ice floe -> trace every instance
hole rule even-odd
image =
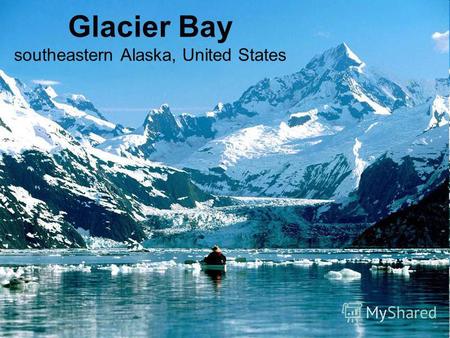
[[[257,259],[253,261],[240,260],[228,261],[227,264],[229,266],[241,267],[246,268],[257,268],[268,262],[265,262],[259,259]]]
[[[415,271],[410,269],[410,266],[407,265],[402,267],[396,268],[391,266],[379,265],[373,265],[370,269],[370,271],[375,272],[384,272],[399,275],[409,276],[410,272],[411,273]]]
[[[448,258],[438,259],[418,259],[420,260],[414,259],[410,259],[406,258],[402,260],[402,264],[413,266],[429,266],[442,267],[449,266],[449,260]]]
[[[411,268],[409,266],[405,266],[401,268],[396,268],[388,267],[387,272],[389,273],[405,275],[409,275],[411,271],[412,272],[414,271],[409,269]]]
[[[308,259],[301,259],[299,260],[294,260],[293,263],[294,265],[301,266],[306,266],[306,267],[310,266],[314,264],[314,262]]]
[[[14,271],[12,268],[6,267],[0,267],[0,284],[3,286],[8,286],[12,283],[19,283],[20,280],[24,272],[23,268],[19,268]]]
[[[48,271],[53,273],[57,273],[71,271],[76,271],[90,273],[92,268],[92,267],[83,263],[81,263],[77,265],[68,265],[64,264],[64,265],[57,264],[53,264],[47,265],[43,267],[43,270]]]
[[[144,262],[130,265],[124,264],[121,265],[111,264],[107,266],[101,267],[99,269],[107,270],[111,270],[111,275],[125,274],[132,273],[138,273],[157,272],[162,273],[170,268],[179,267],[184,265],[176,263],[173,259],[169,261],[155,262]],[[188,264],[185,265],[187,268]],[[191,268],[194,269],[194,267]]]
[[[328,266],[333,264],[332,262],[328,260],[316,259],[314,260],[314,264],[317,264],[319,266]]]
[[[31,282],[37,279],[34,278],[25,276],[25,270],[23,267],[19,267],[15,269],[14,269],[10,267],[0,267],[0,285],[4,287],[13,287],[22,285],[22,284]]]
[[[345,268],[338,271],[330,271],[324,275],[325,278],[332,279],[343,280],[341,279],[350,280],[360,279],[362,274],[358,272],[347,268]]]

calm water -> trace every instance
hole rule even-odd
[[[448,257],[444,252],[413,253],[409,252],[362,252],[286,250],[246,251],[235,250],[224,252],[230,257],[246,257],[249,261],[259,259],[279,262],[283,264],[230,264],[225,275],[209,275],[202,271],[184,266],[185,259],[200,259],[208,252],[197,250],[157,250],[147,253],[133,253],[119,251],[45,251],[38,254],[29,251],[0,253],[0,266],[27,266],[27,275],[38,277],[37,281],[18,289],[0,288],[0,337],[192,337],[438,337],[448,337],[448,286],[448,267],[416,266],[410,276],[370,272],[371,264],[357,262],[302,266],[291,264],[290,259],[360,259],[405,257],[423,259]],[[356,323],[348,323],[341,312],[344,303],[359,302],[364,306],[385,308],[391,305],[407,308],[437,308],[437,319],[391,319],[381,323],[374,319],[361,319]],[[363,276],[358,280],[329,280],[323,276],[330,270],[340,270],[345,267],[360,272]],[[70,266],[85,262],[81,267]],[[132,267],[137,263],[144,263],[139,267]]]

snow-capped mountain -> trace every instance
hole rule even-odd
[[[448,184],[448,159],[449,79],[439,79],[432,85],[417,80],[402,84],[374,72],[344,43],[313,58],[303,69],[293,74],[261,81],[249,88],[236,101],[218,105],[204,116],[174,115],[166,104],[149,112],[142,125],[136,129],[126,128],[109,121],[82,94],[59,96],[52,87],[30,87],[0,72],[0,247],[49,247],[82,246],[86,243],[79,232],[121,241],[147,241],[149,245],[204,246],[219,241],[229,247],[255,247],[280,246],[309,247],[326,246],[341,247],[350,244],[373,223],[406,209]]]
[[[93,104],[82,95],[78,94],[73,94],[65,96],[59,96],[53,88],[49,86],[46,87],[39,85],[31,89],[21,83],[19,89],[23,94],[33,110],[59,124],[68,131],[80,142],[87,142],[93,145],[99,144],[109,138],[121,135],[127,130],[123,127],[115,124],[107,120],[97,109]]]
[[[168,105],[164,104],[158,109],[151,110],[141,127],[130,133],[114,138],[108,140],[99,145],[99,148],[125,157],[132,155],[144,158],[151,158],[153,154],[156,150],[154,146],[165,143],[181,145],[186,142],[188,149],[190,149],[194,143],[203,144],[205,139],[214,137],[214,132],[212,129],[213,118],[206,116],[197,117],[185,114],[176,117],[172,114]],[[160,157],[159,160],[165,159]]]
[[[388,199],[368,199],[379,206],[374,207],[361,200],[366,209],[376,209],[377,218],[396,209],[408,199],[413,200],[440,182],[446,175],[448,147],[448,118],[449,112],[448,79],[437,80],[433,91],[416,81],[403,85],[371,71],[363,61],[344,43],[315,57],[299,72],[282,77],[262,80],[244,92],[234,103],[220,104],[212,111],[201,117],[189,117],[193,125],[202,127],[189,134],[185,125],[186,115],[174,116],[166,105],[150,113],[143,126],[131,134],[110,139],[98,147],[107,151],[125,156],[129,154],[166,163],[189,171],[197,184],[210,193],[234,195],[334,199],[347,205],[355,198],[355,193],[365,196],[361,191],[368,184],[366,179],[360,184],[366,170],[391,161],[393,167],[407,167],[415,174],[413,182],[390,181],[399,191]],[[374,210],[365,210],[370,216]],[[399,186],[406,184],[408,188]]]
[[[190,182],[189,177],[185,172],[137,158],[129,159],[118,157],[94,148],[87,142],[80,143],[75,137],[81,135],[78,128],[88,119],[101,126],[100,118],[86,113],[82,115],[79,109],[65,104],[56,103],[48,88],[44,92],[40,86],[32,93],[40,93],[40,105],[20,82],[0,71],[0,247],[30,248],[84,246],[84,240],[75,229],[81,229],[93,236],[101,236],[120,241],[141,241],[146,237],[142,223],[153,209],[170,209],[173,205],[193,207],[196,203],[211,198]],[[73,122],[67,130],[62,127],[67,116],[71,116]],[[51,117],[62,124],[57,123],[47,117]]]

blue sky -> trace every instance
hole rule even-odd
[[[449,0],[388,0],[366,1],[361,0],[259,1],[188,1],[184,0],[160,1],[45,1],[3,0],[0,16],[1,34],[0,67],[10,75],[30,82],[36,78],[61,82],[54,87],[58,93],[82,93],[103,109],[110,119],[133,127],[141,124],[148,109],[158,107],[163,103],[169,103],[173,111],[200,113],[213,108],[218,101],[228,102],[238,98],[243,91],[262,78],[286,74],[300,70],[314,55],[345,41],[355,53],[370,66],[397,79],[431,79],[448,75],[448,52],[443,51],[446,39],[437,35],[432,39],[433,33],[449,31]],[[176,64],[150,63],[22,63],[14,61],[13,55],[16,50],[39,50],[47,47],[57,50],[75,50],[82,49],[113,50],[117,60],[123,47],[147,50],[153,47],[172,50],[177,59],[181,58],[181,48],[187,47],[224,49],[230,47],[236,51],[242,47],[287,51],[287,61],[270,63],[184,63],[179,60]],[[97,14],[102,19],[118,20],[133,19],[137,13],[144,20],[172,20],[173,26],[165,39],[132,38],[98,39],[92,38],[75,38],[69,33],[68,24],[71,17],[78,14],[90,15]],[[203,20],[234,20],[227,43],[219,45],[215,40],[178,38],[176,22],[181,14],[192,14]]]

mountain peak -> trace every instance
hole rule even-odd
[[[24,103],[21,98],[22,97],[21,90],[23,89],[23,85],[19,80],[9,76],[2,70],[0,68],[0,93],[5,93],[6,95],[10,95],[20,101],[21,101],[22,105]]]
[[[145,120],[143,125],[144,133],[149,137],[159,137],[168,141],[175,141],[178,137],[181,129],[179,124],[177,120],[171,112],[168,104],[162,104],[159,109],[152,109],[148,114]]]
[[[166,103],[164,103],[158,108],[151,109],[147,115],[144,122],[144,125],[152,122],[153,121],[153,117],[157,115],[172,115],[169,105]]]
[[[306,68],[311,69],[323,68],[330,69],[334,69],[338,71],[343,71],[349,69],[355,69],[361,72],[365,64],[349,47],[345,42],[343,42],[335,47],[327,50],[323,53],[313,58]]]
[[[65,99],[67,103],[76,108],[87,113],[92,114],[98,117],[103,120],[107,120],[103,114],[96,108],[92,102],[83,95],[79,94],[69,94]]]
[[[50,86],[46,86],[44,89],[44,90],[49,97],[53,99],[54,98],[58,96],[58,95],[54,89],[54,88]]]
[[[30,91],[26,93],[27,98],[30,105],[33,109],[37,111],[48,110],[55,108],[54,101],[53,103],[52,99],[57,96],[57,95],[53,88],[48,86],[46,88],[42,85],[37,85]]]
[[[67,97],[74,101],[81,102],[89,102],[89,101],[84,95],[80,94],[71,94]]]
[[[353,52],[345,42],[344,42],[340,44],[335,48],[335,49],[343,52],[345,55],[347,57],[354,60],[355,62],[362,63],[362,62],[358,56]]]
[[[159,109],[153,109],[153,113],[171,113],[169,105],[166,103],[165,103],[161,105]]]

